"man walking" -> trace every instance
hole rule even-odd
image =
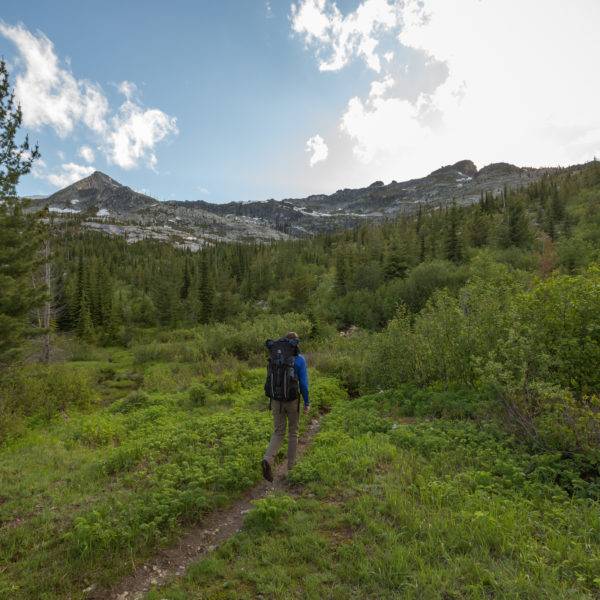
[[[267,347],[270,353],[265,390],[266,395],[270,398],[270,406],[273,417],[274,429],[270,442],[262,461],[262,470],[264,478],[273,482],[273,467],[274,459],[285,435],[287,422],[288,434],[288,473],[293,467],[295,462],[297,449],[300,409],[300,393],[303,399],[305,415],[309,412],[310,408],[307,367],[305,358],[299,353],[299,336],[294,332],[289,332],[286,336],[277,341],[267,340]]]

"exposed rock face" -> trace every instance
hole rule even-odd
[[[91,175],[57,192],[46,199],[49,206],[56,208],[58,212],[68,209],[83,213],[103,211],[111,216],[128,217],[132,214],[159,204],[157,200],[135,191],[128,187],[120,184],[116,181],[103,173],[96,171]]]
[[[211,244],[221,241],[254,241],[265,242],[289,238],[286,233],[253,216],[220,215],[203,209],[203,203],[193,202],[162,202],[124,186],[103,173],[96,171],[91,175],[42,200],[33,200],[32,205],[36,208],[47,205],[52,213],[82,217],[84,227],[101,231],[111,235],[122,235],[132,242],[142,239],[157,239],[163,241],[170,241],[176,245],[196,250],[206,244]]]
[[[464,205],[477,201],[482,191],[498,192],[505,187],[513,188],[527,184],[556,169],[521,168],[507,163],[494,163],[479,170],[471,160],[464,160],[445,166],[422,178],[386,184],[378,180],[365,188],[340,190],[330,195],[314,195],[307,198],[214,204],[203,201],[174,201],[162,202],[120,184],[108,176],[98,171],[46,198],[32,199],[33,208],[47,205],[51,212],[72,216],[80,216],[85,226],[116,235],[123,235],[133,241],[147,237],[166,240],[193,249],[220,241],[253,241],[264,242],[302,236],[356,226],[368,221],[380,221],[416,211],[420,205],[442,206],[454,201]]]

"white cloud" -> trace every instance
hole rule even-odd
[[[84,159],[87,163],[93,163],[95,160],[95,156],[94,152],[92,148],[86,145],[80,147],[78,153],[80,157]]]
[[[328,147],[323,138],[319,135],[315,135],[307,140],[306,145],[306,152],[312,153],[309,162],[311,167],[315,166],[318,163],[327,159],[328,155]]]
[[[560,0],[546,0],[542,12],[538,1],[466,0],[456,3],[445,0],[415,0],[379,2],[376,19],[371,15],[366,22],[378,25],[359,36],[361,43],[344,44],[341,25],[362,11],[373,10],[373,0],[364,0],[355,11],[344,17],[334,3],[326,0],[306,0],[292,9],[292,27],[320,52],[330,51],[324,62],[321,53],[317,58],[320,70],[329,65],[345,66],[352,58],[362,57],[378,73],[367,96],[350,98],[340,121],[340,129],[348,137],[359,164],[368,165],[376,178],[410,177],[462,158],[471,158],[481,165],[502,160],[535,166],[587,161],[600,152],[600,113],[596,104],[600,93],[600,78],[595,76],[600,47],[597,25],[600,21],[600,4],[595,0],[577,0],[567,6]],[[302,18],[302,7],[312,8],[313,21]],[[388,26],[384,16],[396,14],[394,23]],[[394,38],[394,55],[390,49],[390,33]]]
[[[61,165],[61,170],[57,173],[47,174],[42,177],[58,188],[63,188],[79,180],[92,174],[95,170],[94,166],[89,166],[72,163],[66,163]]]
[[[127,99],[120,108],[119,113],[111,120],[111,130],[107,137],[107,153],[110,161],[125,169],[133,168],[142,160],[146,162],[150,168],[155,168],[157,160],[154,150],[155,145],[171,134],[177,133],[176,119],[157,109],[144,109],[137,104]]]
[[[266,15],[267,19],[271,19],[274,18],[272,4],[271,0],[267,0],[265,1],[265,5]]]
[[[24,124],[30,128],[52,127],[61,138],[67,136],[78,126],[86,127],[110,161],[128,170],[144,162],[153,169],[157,161],[154,147],[169,135],[177,133],[176,119],[157,109],[144,109],[136,98],[138,89],[132,82],[124,81],[117,87],[126,99],[116,111],[110,109],[108,101],[101,87],[89,81],[76,79],[68,67],[61,66],[51,41],[42,32],[32,33],[22,25],[10,26],[0,20],[0,33],[15,44],[19,53],[18,70],[15,82],[15,94],[23,109]],[[93,153],[86,152],[87,156],[81,155],[88,163],[94,160]]]
[[[24,63],[26,71],[17,75],[15,82],[15,94],[22,106],[25,125],[29,127],[52,126],[61,138],[70,133],[78,122],[82,122],[95,131],[101,131],[108,108],[106,99],[97,85],[85,80],[77,81],[70,72],[60,67],[51,41],[42,33],[34,35],[21,25],[10,26],[0,21],[0,33],[16,45],[20,54],[20,62]]]
[[[382,69],[378,50],[379,36],[392,30],[398,25],[400,17],[399,7],[394,3],[383,0],[364,0],[353,13],[343,16],[335,3],[328,0],[303,0],[297,4],[292,4],[291,11],[292,30],[304,37],[307,44],[315,47],[319,58],[319,68],[323,71],[335,71],[344,67],[354,55],[362,57],[370,69],[378,72]],[[323,58],[324,53],[329,55]]]
[[[119,92],[125,96],[127,100],[132,100],[137,93],[138,89],[135,83],[125,80],[120,83],[117,87],[118,87]]]

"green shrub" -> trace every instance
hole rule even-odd
[[[170,362],[193,363],[201,362],[205,357],[204,349],[200,339],[195,339],[194,342],[169,342],[161,343],[155,342],[135,346],[133,350],[134,360],[137,364],[142,364],[152,362]]]
[[[292,330],[297,331],[301,338],[306,337],[311,329],[311,323],[305,316],[293,313],[282,315],[263,314],[251,321],[242,321],[234,324],[220,323],[203,326],[200,330],[208,353],[213,357],[218,357],[224,354],[230,354],[242,360],[246,360],[264,351],[265,341],[269,338],[277,338]]]
[[[411,270],[406,278],[397,280],[390,284],[389,290],[394,292],[394,303],[403,302],[412,312],[417,313],[424,307],[435,291],[445,288],[455,293],[465,282],[467,278],[467,271],[465,267],[457,267],[453,262],[442,260],[435,260],[422,263]]]
[[[233,394],[240,391],[245,374],[242,370],[233,371],[229,370],[225,370],[218,374],[210,374],[204,378],[205,385],[217,394]]]
[[[78,424],[74,425],[73,435],[73,439],[85,445],[92,447],[104,446],[110,443],[118,443],[126,433],[121,421],[112,416],[112,415],[100,414],[82,417]]]
[[[204,406],[206,405],[210,394],[209,389],[205,385],[201,384],[195,384],[190,388],[188,397],[191,405],[195,407]]]
[[[115,368],[109,365],[110,366],[100,367],[98,379],[99,383],[115,379],[117,373]]]
[[[158,363],[146,367],[144,371],[144,389],[150,392],[155,392],[172,393],[182,391],[188,388],[198,373],[198,369],[196,365],[191,365],[179,363]]]
[[[320,341],[316,348],[306,353],[307,360],[309,369],[315,369],[321,373],[333,376],[340,380],[347,391],[352,396],[357,396],[362,388],[363,367],[366,356],[370,334],[360,330],[348,337],[336,335]]]
[[[284,495],[275,495],[254,501],[254,509],[248,513],[243,525],[250,530],[259,531],[271,531],[276,529],[298,509],[296,500],[290,496]]]
[[[531,291],[520,296],[517,303],[517,317],[528,347],[528,355],[524,358],[529,362],[528,370],[538,371],[540,378],[574,390],[578,395],[600,393],[600,266],[595,265],[578,276],[557,276],[538,283]],[[543,357],[542,361],[536,360],[536,356]]]
[[[112,404],[110,408],[111,412],[116,413],[128,413],[140,409],[146,408],[155,403],[148,395],[148,394],[142,391],[134,391],[124,398]]]
[[[414,385],[406,384],[399,388],[381,395],[380,402],[388,406],[393,410],[399,410],[403,416],[454,419],[465,419],[483,416],[488,408],[488,397],[483,393],[472,388],[462,387],[452,387],[446,390],[440,386],[430,386],[426,388],[418,388]]]
[[[15,429],[20,427],[19,423],[23,417],[35,420],[47,421],[57,413],[72,408],[86,408],[99,399],[93,385],[92,376],[80,369],[73,369],[72,366],[62,365],[43,366],[39,365],[25,365],[5,373],[0,381],[0,433],[10,434],[12,428],[11,423],[15,422]]]

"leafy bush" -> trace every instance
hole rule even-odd
[[[274,495],[253,502],[254,508],[247,516],[244,522],[245,527],[251,530],[258,531],[271,531],[277,528],[284,520],[289,518],[297,508],[297,503],[294,498],[286,495]]]
[[[303,338],[311,331],[311,323],[305,316],[293,313],[283,315],[262,315],[251,321],[245,321],[234,324],[219,323],[203,326],[200,330],[208,353],[213,357],[217,357],[223,354],[231,354],[240,359],[245,360],[264,351],[264,343],[269,338],[277,338],[283,335],[288,331],[294,330]]]
[[[101,368],[100,367],[98,379],[99,383],[115,379],[117,373],[115,368],[109,365]]]
[[[103,446],[112,443],[118,443],[125,434],[125,430],[121,421],[109,415],[101,414],[100,415],[86,416],[81,419],[78,424],[74,425],[73,435],[73,439],[85,445],[93,447]]]
[[[557,276],[538,283],[532,290],[518,298],[517,313],[521,331],[527,339],[529,368],[536,368],[541,376],[566,388],[570,388],[580,395],[600,392],[600,266],[593,266],[578,276]],[[544,356],[543,362],[535,361],[535,355]]]
[[[57,413],[71,408],[87,408],[98,399],[91,376],[82,369],[74,369],[66,365],[54,365],[48,366],[28,365],[16,368],[4,374],[0,382],[0,435],[0,439],[12,433],[18,433],[22,425],[22,418],[47,421]]]
[[[202,384],[195,384],[190,388],[189,393],[189,400],[192,406],[197,407],[201,406],[205,406],[210,395],[208,388]]]
[[[489,399],[482,393],[468,387],[452,387],[446,390],[440,386],[430,386],[426,388],[419,388],[413,385],[406,384],[395,390],[383,393],[376,396],[379,403],[389,407],[394,413],[397,409],[403,416],[416,417],[425,417],[451,419],[465,419],[483,416],[487,411]]]
[[[197,375],[199,370],[199,366],[179,363],[157,363],[146,367],[144,371],[144,390],[151,392],[173,393],[182,391],[187,389]]]
[[[404,303],[412,312],[417,313],[424,307],[435,291],[446,288],[452,293],[457,291],[465,282],[467,278],[467,271],[465,267],[458,267],[450,261],[434,260],[420,264],[410,271],[405,280],[397,280],[389,286],[390,292],[394,291],[395,301]]]
[[[202,361],[205,357],[204,350],[201,339],[197,339],[193,342],[155,342],[135,346],[133,350],[134,356],[134,361],[139,364],[151,362],[185,362],[193,363]]]
[[[124,398],[112,404],[110,408],[111,412],[116,413],[128,413],[133,411],[151,406],[154,402],[147,393],[140,391],[134,391]]]
[[[350,395],[357,396],[361,390],[362,384],[363,366],[370,333],[358,332],[349,337],[345,337],[338,335],[320,341],[317,347],[306,354],[309,368],[314,368],[321,373],[333,376],[340,380]]]

